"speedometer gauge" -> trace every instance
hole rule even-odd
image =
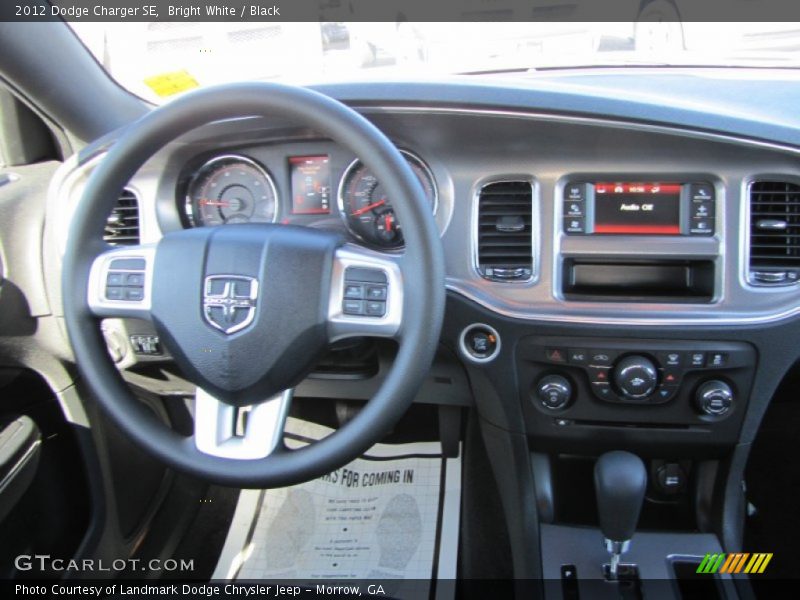
[[[346,169],[339,186],[339,209],[343,220],[348,229],[353,235],[371,246],[387,249],[394,249],[402,247],[404,243],[401,225],[396,216],[390,199],[379,181],[369,168],[357,159]],[[431,171],[421,159],[406,151],[401,152],[420,182],[434,214],[437,207],[437,189]]]
[[[253,222],[272,222],[276,219],[277,194],[275,184],[266,170],[253,160],[242,156],[232,155],[218,156],[207,162],[195,173],[188,186],[185,207],[186,215],[192,226],[209,226]]]

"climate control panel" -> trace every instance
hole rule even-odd
[[[553,436],[565,442],[571,435],[616,436],[659,441],[662,435],[700,441],[703,435],[713,433],[721,440],[735,440],[757,365],[757,353],[751,344],[734,341],[550,337],[531,336],[521,339],[516,352],[520,394],[528,430],[538,436]],[[626,433],[614,433],[619,426]]]
[[[752,364],[753,350],[749,345],[725,343],[714,345],[698,342],[671,343],[667,342],[644,343],[607,341],[586,343],[581,347],[571,347],[562,343],[566,340],[554,340],[562,344],[540,346],[538,359],[547,364],[583,371],[595,398],[605,401],[638,404],[656,404],[668,402],[680,391],[686,373],[719,373],[740,368],[745,368]],[[531,359],[537,360],[536,350]]]

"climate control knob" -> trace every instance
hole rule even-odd
[[[572,397],[572,387],[569,381],[564,377],[560,375],[548,375],[540,380],[536,390],[536,394],[541,404],[546,408],[552,410],[557,410],[565,408],[570,402]]]
[[[651,360],[645,357],[635,355],[626,357],[617,362],[613,375],[615,384],[625,397],[636,400],[643,399],[650,395],[654,392],[658,382],[657,368]]]
[[[726,414],[731,408],[734,399],[733,392],[730,386],[724,382],[717,380],[712,380],[704,383],[698,388],[695,397],[695,403],[698,410],[703,414],[715,416],[720,416]]]

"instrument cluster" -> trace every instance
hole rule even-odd
[[[191,227],[230,225],[245,223],[297,222],[322,221],[337,214],[352,239],[373,248],[392,251],[401,249],[404,244],[402,225],[396,216],[392,201],[371,169],[357,157],[343,168],[335,168],[329,154],[315,153],[286,157],[284,186],[265,164],[246,154],[227,153],[213,156],[190,173],[178,190],[179,202],[184,223]],[[406,150],[400,150],[420,182],[432,213],[436,214],[438,203],[438,190],[432,171],[420,157]]]

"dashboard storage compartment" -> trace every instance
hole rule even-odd
[[[711,302],[714,294],[714,263],[710,260],[674,260],[614,262],[603,259],[570,258],[565,260],[563,270],[563,294],[567,300],[610,300],[648,302],[656,301],[675,302]]]

